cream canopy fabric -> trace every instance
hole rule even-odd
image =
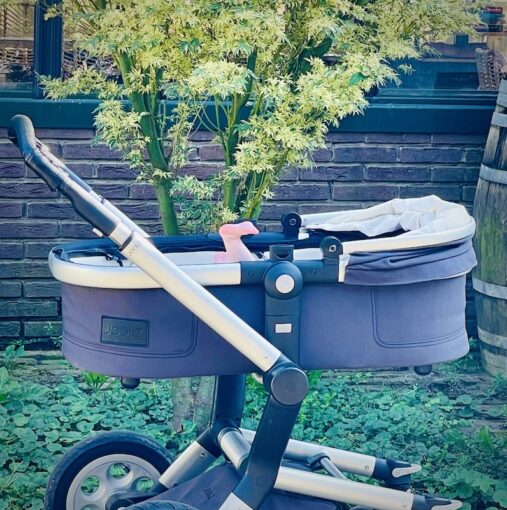
[[[302,227],[307,230],[322,230],[332,232],[339,232],[358,231],[369,237],[373,237],[402,229],[406,232],[396,237],[417,237],[461,231],[466,235],[473,235],[475,227],[474,221],[464,207],[458,204],[445,201],[434,195],[424,197],[405,199],[395,199],[369,208],[346,211],[304,215],[302,217]]]

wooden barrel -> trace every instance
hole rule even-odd
[[[476,292],[476,305],[478,330],[484,366],[489,373],[507,375],[507,81],[503,80],[500,91],[487,142],[474,204],[474,215],[477,225],[477,229],[474,244],[478,260],[478,265],[473,274],[473,285]]]

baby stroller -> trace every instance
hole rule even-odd
[[[36,137],[30,119],[17,114],[10,123],[9,137],[19,148],[26,163],[51,187],[68,198],[77,212],[92,225],[98,235],[109,238],[55,246],[49,257],[51,272],[62,284],[63,352],[72,365],[122,379],[124,386],[135,387],[141,378],[165,378],[200,375],[217,375],[212,416],[208,428],[173,461],[159,444],[137,433],[113,432],[90,437],[72,448],[55,468],[47,487],[46,508],[50,510],[188,509],[209,510],[320,510],[337,508],[337,503],[381,510],[454,510],[462,503],[434,495],[415,495],[409,491],[411,476],[421,467],[401,460],[383,459],[289,439],[301,405],[309,390],[305,370],[415,366],[418,373],[430,373],[432,364],[456,359],[468,353],[468,340],[465,328],[465,276],[476,263],[471,241],[476,226],[464,208],[433,197],[393,201],[363,210],[302,216],[287,214],[282,220],[282,233],[262,233],[243,239],[256,260],[215,264],[216,253],[225,249],[218,235],[148,237],[144,231],[68,169]],[[245,380],[247,373],[256,373],[267,391],[267,401],[257,432],[241,428]],[[110,476],[110,467],[118,463],[128,466],[129,475],[119,480]],[[82,492],[82,482],[91,475],[100,482],[93,494]],[[137,490],[140,479],[156,482],[147,493]],[[350,480],[349,475],[379,481],[377,485]]]

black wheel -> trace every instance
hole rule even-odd
[[[151,438],[132,432],[115,431],[102,433],[83,440],[68,451],[62,458],[53,471],[48,482],[45,499],[45,510],[105,510],[106,502],[111,495],[129,491],[149,491],[161,475],[170,465],[172,460],[168,451]]]

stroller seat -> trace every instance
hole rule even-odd
[[[139,504],[128,507],[128,510],[218,510],[237,484],[240,478],[233,466],[229,464],[224,464],[209,470],[197,477],[173,488],[154,498]],[[258,510],[336,510],[336,504],[328,501],[285,493],[281,491],[273,491]]]

